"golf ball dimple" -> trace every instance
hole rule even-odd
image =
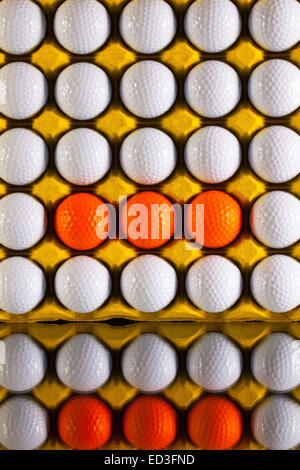
[[[93,119],[105,110],[111,99],[111,85],[107,74],[99,67],[91,63],[79,62],[66,67],[60,74],[57,79],[55,85],[55,100],[62,111],[70,117],[77,120],[86,120]]]
[[[169,4],[162,0],[133,0],[127,4],[122,13],[120,19],[120,32],[123,39],[132,49],[144,54],[152,54],[160,51],[166,47],[172,40],[176,31],[176,19],[173,11]]]
[[[156,312],[166,307],[175,297],[177,289],[177,277],[174,269],[166,260],[154,255],[142,255],[129,262],[122,271],[120,285],[122,294],[126,301],[134,308],[142,312]]]
[[[45,77],[42,72],[35,67],[25,62],[13,62],[7,64],[0,69],[0,112],[9,118],[18,120],[30,118],[39,112],[45,106],[48,96],[48,85]]]
[[[223,128],[218,126],[207,126],[195,132],[188,140],[185,146],[184,154],[185,162],[187,167],[194,177],[207,183],[213,184],[223,182],[232,177],[239,167],[241,162],[241,148],[238,140],[234,134]]]
[[[238,267],[226,258],[218,255],[211,255],[202,258],[194,263],[188,271],[185,283],[187,295],[192,302],[199,308],[205,311],[214,313],[221,312],[228,309],[238,300],[241,295],[243,287],[243,281],[241,273]]]
[[[59,379],[66,385],[76,392],[85,393],[93,392],[107,381],[111,373],[112,363],[110,352],[102,344],[97,338],[90,334],[77,334],[65,342],[58,351],[56,358],[56,369]]]
[[[143,334],[134,340],[124,351],[122,355],[122,371],[125,378],[129,384],[143,392],[153,393],[160,392],[171,384],[175,378],[177,373],[177,356],[175,350],[169,343],[159,336],[155,334]]]
[[[204,335],[192,345],[188,351],[186,362],[188,373],[192,380],[206,390],[213,392],[219,392],[224,391],[234,385],[238,380],[242,372],[243,362],[241,351],[229,338],[221,333],[212,332]]]
[[[264,62],[254,69],[250,76],[248,83],[248,93],[250,100],[255,108],[262,113],[271,117],[280,117],[288,115],[297,109],[300,105],[300,71],[298,67],[290,62],[282,59],[271,59]]]
[[[271,395],[261,402],[254,410],[251,417],[251,428],[254,438],[263,446],[270,450],[287,450],[292,449],[298,446],[300,442],[300,405],[288,396],[282,395]]]
[[[207,60],[197,65],[191,70],[187,76],[184,87],[184,91],[185,97],[190,107],[197,113],[205,117],[212,118],[222,117],[232,111],[239,102],[241,95],[241,83],[237,72],[230,66],[223,62],[215,60]]]
[[[251,275],[250,284],[252,294],[256,301],[264,308],[273,312],[281,313],[289,311],[297,307],[300,303],[300,263],[294,258],[284,255],[273,255],[264,259],[256,265]]]
[[[43,271],[34,263],[26,258],[17,256],[4,259],[0,264],[0,308],[5,311],[14,314],[24,314],[34,309],[43,299],[46,291],[46,280]]]
[[[298,0],[259,0],[252,9],[249,16],[249,27],[250,33],[253,38],[260,46],[269,51],[278,52],[284,51],[295,45],[300,39],[300,31],[299,27],[300,21],[300,6]]]
[[[166,179],[173,171],[175,167],[177,157],[176,148],[172,140],[167,134],[156,128],[145,127],[137,130],[132,133],[123,141],[120,151],[120,163],[123,170],[129,178],[138,183],[144,185],[151,185],[159,183]]]
[[[56,147],[55,154],[55,163],[59,172],[67,181],[80,186],[92,184],[103,178],[110,168],[111,162],[111,152],[109,144],[105,137],[92,129],[84,128],[77,128],[64,135],[59,141]]]
[[[270,390],[276,392],[288,392],[297,387],[300,383],[300,365],[299,361],[300,347],[300,341],[295,339],[289,335],[284,333],[273,333],[263,339],[254,349],[251,356],[251,367],[253,374],[258,381]]]
[[[250,225],[253,233],[259,241],[269,247],[278,249],[287,247],[297,242],[300,237],[300,202],[297,197],[287,192],[281,191],[271,191],[260,197],[254,204],[250,213]]]
[[[48,438],[49,428],[49,417],[47,411],[37,402],[32,397],[24,395],[25,396],[14,396],[5,401],[0,407],[0,443],[9,450],[33,450],[42,446]]]
[[[39,384],[43,379],[45,375],[47,367],[47,359],[46,354],[42,347],[35,342],[30,336],[23,334],[13,334],[3,339],[5,350],[5,363],[0,365],[0,385],[10,391],[15,392],[27,392]]]
[[[46,32],[46,22],[45,17],[40,7],[35,3],[29,0],[3,0],[0,4],[0,49],[3,49],[5,52],[16,55],[20,55],[28,53],[42,41]]]
[[[55,14],[54,21],[54,33],[59,43],[66,49],[75,54],[90,54],[102,46],[106,41],[110,33],[110,18],[106,9],[101,3],[95,0],[85,0],[83,3],[82,0],[67,0],[60,5]]]
[[[167,112],[171,107],[176,99],[177,87],[175,77],[168,67],[158,62],[151,60],[143,60],[135,64],[128,68],[121,79],[120,92],[123,103],[128,109],[131,112],[139,117],[146,118],[155,118]]]
[[[249,147],[249,163],[255,173],[267,182],[276,183],[281,183],[286,182],[298,175],[300,171],[300,136],[293,130],[283,126],[274,125],[266,128],[257,133],[252,140]]]
[[[7,248],[14,250],[25,250],[32,247],[40,241],[46,233],[47,225],[47,215],[44,206],[33,197],[25,193],[12,193],[3,197],[0,201],[0,243]]]
[[[189,40],[199,49],[211,53],[216,53],[224,50],[228,48],[236,41],[240,34],[242,25],[240,15],[236,6],[230,0],[196,0],[188,9],[185,18],[185,33]]]
[[[37,134],[25,128],[13,128],[3,133],[0,137],[0,178],[12,185],[23,185],[30,184],[41,176],[47,168],[49,157],[47,145],[43,139]]]
[[[110,294],[111,288],[111,278],[108,269],[101,263],[95,259],[87,256],[77,256],[68,260],[62,264],[56,273],[54,282],[55,292],[61,303],[68,309],[78,313],[88,313],[97,309],[106,301]]]

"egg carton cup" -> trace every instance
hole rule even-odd
[[[300,196],[300,176],[284,184],[270,184],[257,177],[248,164],[248,146],[253,136],[266,126],[280,124],[300,132],[300,110],[281,118],[269,118],[257,111],[251,104],[247,95],[247,83],[252,70],[267,59],[276,58],[286,59],[299,67],[300,61],[300,45],[276,54],[263,50],[254,42],[249,33],[247,24],[249,12],[255,1],[241,0],[236,2],[243,20],[242,32],[238,40],[227,51],[211,54],[199,51],[186,39],[183,26],[185,13],[191,2],[184,0],[173,0],[169,2],[176,14],[178,27],[174,40],[160,53],[145,55],[134,52],[121,40],[118,28],[120,13],[127,2],[120,0],[107,0],[103,2],[110,14],[112,30],[108,41],[95,53],[88,55],[71,54],[60,46],[53,34],[53,18],[60,1],[52,0],[40,0],[40,4],[47,18],[47,33],[45,39],[33,52],[20,56],[0,53],[0,66],[15,61],[24,61],[37,67],[45,74],[49,85],[49,96],[46,106],[30,120],[18,121],[0,115],[0,132],[16,127],[25,127],[34,131],[45,139],[51,156],[47,170],[37,181],[27,186],[13,186],[0,181],[0,196],[19,191],[32,195],[41,201],[47,210],[49,226],[45,237],[31,249],[23,252],[17,252],[0,247],[0,259],[15,255],[25,256],[36,262],[43,270],[47,278],[47,293],[41,304],[27,314],[15,315],[0,310],[0,321],[10,322],[65,321],[103,321],[116,318],[122,318],[137,321],[183,321],[228,322],[252,320],[279,322],[300,320],[300,307],[285,313],[273,313],[260,307],[252,297],[249,287],[250,274],[257,263],[267,256],[276,253],[286,254],[300,260],[300,242],[281,250],[270,249],[259,242],[252,234],[249,227],[249,211],[256,199],[268,191],[281,190]],[[164,309],[155,313],[143,313],[130,307],[121,296],[119,285],[121,271],[128,262],[145,251],[137,249],[125,240],[107,240],[94,250],[82,252],[72,250],[62,244],[55,233],[53,219],[55,210],[64,197],[82,191],[95,194],[117,207],[120,197],[130,196],[142,190],[157,191],[167,196],[172,202],[184,204],[201,192],[210,189],[226,191],[238,201],[243,211],[243,226],[240,235],[228,246],[216,250],[205,248],[191,251],[186,240],[171,240],[165,245],[151,252],[169,261],[176,269],[179,285],[176,299]],[[211,254],[223,255],[237,264],[243,274],[244,288],[240,300],[231,308],[221,313],[209,313],[195,307],[187,298],[184,287],[184,279],[189,266],[200,257]],[[55,296],[53,286],[54,276],[59,266],[67,259],[77,254],[84,254],[100,260],[107,266],[112,276],[113,289],[109,300],[100,308],[90,314],[78,314],[63,307]],[[176,169],[170,177],[160,184],[149,187],[138,185],[126,177],[119,164],[119,151],[124,138],[133,131],[146,126],[161,129],[171,137],[176,145],[178,157]],[[188,105],[184,98],[183,87],[186,76],[195,64],[212,59],[221,60],[232,66],[239,74],[242,84],[242,100],[232,112],[222,118],[210,119],[197,115]],[[217,125],[229,130],[238,137],[242,148],[242,163],[236,174],[226,182],[212,185],[200,182],[190,174],[184,163],[184,146],[189,136],[198,129],[208,125]],[[124,106],[120,98],[120,81],[126,69],[136,62],[146,59],[154,60],[166,65],[173,72],[177,82],[178,92],[176,102],[167,113],[156,119],[141,119],[130,113]],[[54,150],[59,139],[67,132],[78,127],[86,127],[97,130],[108,139],[112,150],[112,166],[107,175],[98,183],[84,187],[70,184],[60,176],[54,164]],[[89,62],[100,66],[108,75],[112,85],[112,99],[107,109],[95,119],[84,121],[72,120],[59,109],[54,98],[54,84],[60,72],[69,65],[78,62]]]
[[[178,412],[179,422],[179,429],[176,440],[169,448],[173,450],[198,449],[188,438],[185,425],[187,411],[194,402],[207,393],[188,376],[186,368],[186,354],[189,348],[197,339],[210,332],[219,332],[224,334],[240,348],[243,356],[243,369],[240,379],[230,389],[218,395],[226,396],[241,409],[243,417],[243,435],[235,450],[263,450],[262,446],[253,439],[250,429],[250,418],[252,410],[272,392],[256,381],[250,369],[250,355],[252,350],[262,339],[275,332],[287,333],[296,339],[300,339],[300,325],[293,323],[284,323],[280,325],[276,323],[233,323],[229,324],[215,323],[184,324],[176,323],[145,323],[115,327],[107,324],[79,323],[59,325],[49,324],[8,324],[0,326],[0,339],[15,333],[24,333],[31,337],[43,347],[47,354],[48,366],[45,379],[28,394],[49,411],[51,427],[49,437],[42,449],[49,450],[69,449],[60,439],[57,433],[57,413],[63,403],[75,393],[60,381],[55,371],[55,356],[61,345],[76,334],[87,333],[94,335],[109,349],[112,355],[112,372],[109,380],[92,394],[101,398],[113,410],[114,426],[111,439],[100,449],[134,449],[124,438],[121,425],[122,413],[125,408],[140,392],[125,381],[121,371],[120,360],[122,352],[127,345],[142,334],[155,333],[175,347],[178,357],[178,373],[173,383],[159,394],[172,404]],[[0,403],[12,396],[17,396],[0,387]],[[300,402],[300,386],[288,393],[295,401]]]

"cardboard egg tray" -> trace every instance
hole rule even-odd
[[[38,2],[47,16],[48,29],[46,38],[38,48],[31,53],[23,56],[14,56],[0,53],[0,65],[15,61],[25,61],[34,65],[43,71],[49,83],[50,93],[46,107],[31,120],[15,121],[0,116],[0,132],[13,127],[28,127],[43,136],[49,148],[51,157],[47,171],[41,178],[29,186],[23,187],[12,186],[0,181],[0,196],[21,190],[41,200],[47,209],[49,221],[48,232],[42,241],[31,249],[21,253],[0,248],[0,259],[13,255],[24,255],[38,263],[46,274],[48,287],[46,297],[40,305],[28,314],[13,315],[0,310],[0,321],[27,322],[64,320],[69,321],[101,321],[116,318],[144,321],[175,321],[186,320],[215,322],[252,320],[271,321],[300,320],[300,307],[285,314],[272,313],[257,305],[249,292],[249,276],[256,263],[268,255],[277,252],[259,243],[250,232],[248,221],[250,208],[257,197],[270,190],[281,189],[300,195],[300,176],[287,184],[273,185],[260,180],[251,170],[247,162],[247,147],[254,134],[266,125],[282,124],[300,131],[300,110],[282,119],[266,118],[252,107],[247,97],[247,82],[251,72],[259,63],[276,55],[264,51],[252,41],[247,28],[248,13],[254,2],[250,0],[240,0],[236,2],[243,18],[242,34],[236,43],[225,52],[214,54],[202,53],[189,43],[183,32],[183,19],[190,0],[168,0],[177,15],[178,28],[176,36],[172,43],[161,53],[147,56],[136,53],[128,48],[120,37],[118,30],[119,15],[128,0],[103,0],[112,20],[112,31],[108,42],[96,53],[84,56],[70,54],[57,43],[52,30],[53,16],[61,0],[41,0]],[[77,314],[64,308],[54,296],[53,281],[55,273],[61,263],[79,252],[73,251],[62,244],[56,235],[53,226],[53,217],[56,208],[64,197],[75,192],[91,192],[117,206],[120,196],[127,196],[149,188],[137,185],[123,174],[119,164],[119,149],[122,142],[129,133],[142,126],[153,126],[163,130],[171,136],[178,150],[178,162],[175,172],[164,182],[149,189],[166,194],[173,202],[185,203],[205,189],[221,189],[233,195],[241,205],[244,219],[242,232],[234,242],[222,249],[187,250],[188,241],[182,240],[171,240],[165,246],[153,251],[173,264],[178,274],[179,288],[175,300],[166,308],[154,314],[145,314],[135,310],[126,304],[120,293],[119,284],[120,273],[125,264],[142,252],[123,240],[108,240],[95,249],[84,253],[103,261],[108,267],[113,277],[113,290],[109,300],[99,309],[90,314]],[[242,271],[244,279],[244,290],[241,299],[230,309],[222,313],[207,313],[194,307],[186,297],[184,287],[184,277],[190,264],[203,255],[212,253],[223,255],[236,262]],[[224,126],[233,132],[239,139],[243,152],[243,162],[237,174],[225,183],[213,185],[203,184],[190,175],[183,161],[183,147],[189,136],[200,127],[214,124]],[[225,61],[237,70],[243,84],[242,99],[236,108],[227,116],[217,119],[207,119],[199,116],[190,109],[184,99],[183,84],[188,71],[197,63],[207,59],[217,59]],[[126,68],[141,59],[152,59],[160,61],[172,70],[178,82],[178,95],[175,103],[168,113],[157,119],[139,119],[126,110],[120,100],[119,91],[120,80]],[[98,130],[109,140],[113,154],[113,164],[107,176],[97,184],[85,187],[75,186],[62,179],[54,166],[53,155],[56,144],[63,134],[75,127],[88,127]],[[105,112],[92,121],[75,121],[70,119],[59,110],[55,102],[53,90],[56,78],[65,67],[72,63],[86,61],[99,65],[107,72],[112,84],[113,93],[111,103]],[[298,65],[300,64],[300,46],[275,56],[287,59]],[[300,243],[279,251],[300,259]]]
[[[259,341],[270,333],[279,331],[287,333],[300,340],[300,324],[288,322],[280,326],[276,323],[200,323],[196,324],[164,323],[144,323],[119,327],[98,323],[80,323],[59,325],[35,324],[1,324],[0,329],[0,339],[14,333],[24,333],[29,335],[41,344],[47,353],[48,365],[46,376],[42,383],[32,390],[31,395],[49,411],[51,426],[49,437],[42,449],[67,449],[68,447],[61,442],[56,429],[57,413],[61,405],[74,393],[59,380],[55,370],[55,355],[60,346],[69,338],[78,333],[88,333],[92,334],[105,344],[112,354],[113,367],[111,376],[107,383],[94,393],[106,402],[112,408],[114,420],[114,429],[110,441],[101,448],[106,449],[132,449],[123,436],[121,423],[123,410],[139,393],[137,389],[128,384],[122,375],[120,364],[120,359],[123,349],[135,338],[144,333],[156,333],[168,341],[176,349],[178,356],[178,373],[173,383],[160,394],[177,409],[179,420],[179,428],[177,437],[169,449],[196,449],[187,436],[185,423],[187,410],[204,392],[202,388],[191,381],[187,373],[185,362],[186,354],[191,344],[200,337],[208,332],[215,331],[221,332],[231,338],[242,351],[244,364],[242,375],[237,383],[223,394],[227,396],[239,406],[243,414],[243,432],[241,440],[235,448],[241,450],[264,449],[261,445],[257,443],[251,435],[249,423],[251,412],[258,402],[264,399],[269,393],[266,388],[256,381],[251,372],[249,359],[252,350]],[[0,403],[12,395],[8,391],[0,387]],[[300,386],[289,393],[300,403]]]

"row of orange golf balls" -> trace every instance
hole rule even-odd
[[[186,205],[174,204],[165,196],[155,191],[143,191],[135,194],[127,199],[120,200],[119,210],[120,231],[117,235],[117,213],[115,207],[105,202],[98,196],[85,192],[72,194],[61,201],[55,211],[54,220],[55,231],[61,241],[71,249],[82,251],[95,249],[108,237],[112,239],[121,238],[126,239],[133,245],[140,249],[147,250],[159,248],[172,238],[178,239],[185,238],[196,241],[201,245],[208,248],[221,248],[233,242],[240,233],[243,223],[242,209],[236,199],[226,192],[219,190],[208,190],[197,195]],[[250,214],[250,225],[252,232],[259,241],[269,247],[279,249],[292,245],[300,239],[300,203],[297,197],[285,191],[271,191],[262,195],[252,206]],[[47,230],[47,216],[44,206],[31,196],[24,193],[11,193],[0,199],[0,243],[5,247],[12,250],[25,250],[40,242]]]

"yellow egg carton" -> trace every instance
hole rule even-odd
[[[24,60],[40,68],[44,73],[52,89],[58,75],[69,64],[79,61],[89,61],[102,67],[108,74],[115,90],[119,88],[120,79],[127,68],[138,60],[148,58],[160,61],[172,70],[178,82],[178,96],[175,104],[168,113],[154,120],[139,119],[131,114],[123,105],[116,90],[107,110],[93,121],[72,121],[61,112],[55,103],[52,92],[45,108],[30,121],[12,121],[0,116],[0,132],[15,126],[24,126],[34,130],[46,140],[52,156],[47,172],[31,186],[18,187],[0,183],[0,196],[17,191],[24,191],[40,199],[47,209],[49,218],[49,229],[43,240],[29,251],[19,253],[0,248],[0,259],[13,255],[25,255],[39,264],[47,275],[48,289],[44,301],[30,313],[22,315],[13,315],[0,310],[0,321],[12,322],[63,321],[103,321],[119,317],[137,321],[180,321],[185,320],[215,322],[253,320],[278,322],[300,320],[300,307],[285,314],[273,313],[260,307],[251,296],[249,289],[249,276],[256,263],[268,255],[279,252],[264,246],[253,237],[248,225],[249,210],[255,200],[268,190],[281,189],[300,195],[300,176],[287,184],[273,185],[260,180],[251,170],[247,161],[247,147],[254,134],[265,126],[272,124],[283,124],[300,132],[300,110],[285,118],[277,119],[267,118],[254,109],[247,98],[246,85],[251,72],[261,62],[276,55],[264,51],[254,43],[247,30],[247,16],[255,0],[237,0],[238,6],[243,18],[243,31],[238,41],[225,52],[214,54],[201,53],[187,41],[182,28],[184,15],[191,1],[187,0],[169,0],[177,16],[179,27],[174,41],[161,53],[147,56],[136,53],[128,48],[120,38],[118,30],[118,18],[127,0],[103,0],[112,20],[112,33],[107,43],[96,53],[85,56],[76,56],[69,53],[58,44],[51,31],[54,13],[61,2],[57,0],[39,0],[48,20],[48,34],[40,46],[30,54],[23,56],[0,55],[0,65],[17,60]],[[205,189],[221,189],[233,195],[241,205],[244,219],[242,232],[234,242],[222,249],[189,250],[187,240],[172,240],[159,249],[153,251],[172,263],[178,273],[179,289],[175,300],[166,308],[154,314],[142,313],[128,306],[121,295],[119,287],[120,273],[126,263],[142,252],[123,240],[108,240],[95,249],[84,253],[102,261],[108,266],[113,276],[113,291],[109,300],[99,309],[90,314],[78,314],[64,308],[55,297],[53,290],[53,277],[61,263],[79,252],[73,251],[62,244],[54,232],[53,217],[55,209],[63,198],[72,193],[80,191],[92,192],[117,207],[120,196],[129,196],[143,189],[148,189],[132,182],[122,173],[119,163],[119,149],[122,142],[129,133],[143,126],[155,126],[169,134],[175,143],[178,151],[178,162],[175,172],[164,182],[150,188],[164,194],[176,203],[185,203]],[[243,162],[237,174],[225,183],[213,185],[204,184],[192,177],[183,163],[183,147],[189,136],[198,128],[213,124],[226,127],[238,137],[243,149]],[[243,92],[241,102],[229,115],[216,119],[207,119],[199,116],[188,107],[183,96],[183,82],[188,72],[196,63],[207,59],[217,59],[225,61],[237,70],[243,83]],[[54,165],[53,158],[54,148],[61,136],[72,128],[87,126],[100,132],[108,139],[113,150],[113,165],[107,176],[97,184],[86,187],[73,186],[61,178]],[[213,253],[223,255],[236,262],[242,271],[244,279],[244,290],[241,299],[230,309],[221,313],[208,313],[198,309],[186,298],[184,287],[184,278],[188,268],[194,261],[204,255]],[[287,59],[300,66],[300,46],[275,56]],[[300,259],[300,243],[279,251]]]
[[[31,395],[47,409],[51,416],[51,429],[49,438],[43,449],[64,449],[68,448],[59,439],[56,428],[57,412],[64,401],[71,397],[74,393],[58,379],[55,370],[55,356],[58,349],[64,342],[75,334],[84,333],[94,334],[112,353],[113,367],[109,381],[94,393],[103,400],[111,407],[114,417],[114,431],[111,439],[102,449],[132,449],[131,445],[126,442],[121,430],[121,421],[123,408],[139,394],[138,390],[127,383],[122,374],[120,367],[120,357],[123,349],[133,340],[140,335],[146,333],[154,333],[159,335],[170,343],[177,350],[179,368],[175,381],[160,394],[178,410],[179,422],[179,429],[177,438],[169,449],[196,449],[187,436],[185,423],[186,413],[190,406],[202,396],[204,392],[202,388],[191,381],[187,373],[185,362],[186,353],[192,343],[203,335],[212,331],[221,332],[233,340],[242,351],[244,363],[241,377],[237,383],[224,393],[239,406],[243,414],[243,430],[242,439],[235,448],[241,450],[264,449],[252,438],[249,426],[249,418],[254,407],[269,394],[268,390],[256,381],[251,373],[249,359],[251,351],[261,339],[274,332],[285,332],[300,340],[300,325],[296,323],[287,323],[280,325],[276,323],[193,323],[145,323],[117,327],[105,324],[81,323],[59,325],[53,324],[9,324],[0,326],[0,339],[14,333],[23,333],[29,335],[41,344],[47,353],[48,361],[48,367],[46,376],[42,383],[32,390]],[[0,403],[12,395],[7,390],[0,387]],[[300,402],[300,386],[288,394]]]

